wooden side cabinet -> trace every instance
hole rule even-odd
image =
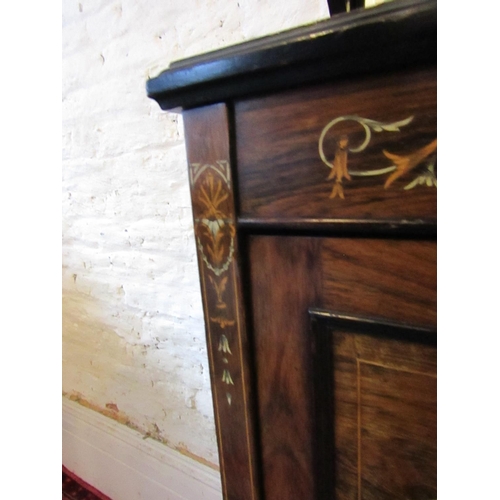
[[[319,23],[172,64],[170,68],[146,83],[148,92],[163,108],[183,111],[189,171],[224,499],[232,500],[429,500],[437,498],[436,457],[436,222],[437,176],[436,89],[436,1],[399,1],[372,9],[340,15]]]

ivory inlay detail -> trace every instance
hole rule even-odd
[[[404,176],[418,167],[417,177],[402,189],[410,190],[418,186],[437,187],[437,180],[435,167],[436,163],[434,154],[437,149],[437,138],[423,147],[408,154],[395,154],[386,150],[382,150],[381,160],[386,159],[390,160],[393,164],[380,168],[358,171],[348,170],[348,153],[356,154],[365,150],[370,144],[372,137],[372,132],[379,133],[387,132],[396,133],[401,132],[401,128],[408,126],[413,121],[414,115],[399,121],[386,123],[354,115],[346,115],[331,120],[323,129],[320,135],[318,146],[319,155],[324,164],[332,170],[326,179],[334,182],[330,197],[345,199],[343,180],[351,181],[353,177],[370,177],[390,174],[385,181],[384,189],[389,188],[394,181],[400,177]],[[349,135],[341,132],[341,128],[337,127],[335,136],[335,149],[332,154],[325,154],[324,145],[325,138],[329,132],[334,133],[335,126],[347,121],[356,122],[361,126],[364,132],[364,137],[359,145],[353,145]]]

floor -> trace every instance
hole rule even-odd
[[[112,500],[69,471],[63,466],[62,473],[62,500]]]

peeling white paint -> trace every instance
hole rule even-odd
[[[80,2],[63,2],[63,194],[63,390],[67,395],[77,394],[97,408],[117,408],[137,428],[215,464],[218,463],[202,310],[193,234],[182,122],[180,116],[163,112],[145,94],[145,81],[175,60],[328,17],[327,0],[209,0],[179,0],[163,2],[84,0]]]

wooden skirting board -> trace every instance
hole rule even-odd
[[[64,466],[100,491],[114,500],[164,499],[173,500],[218,500],[222,498],[220,477],[218,472],[177,452],[151,439],[144,439],[141,434],[63,397],[62,410],[62,458]]]

